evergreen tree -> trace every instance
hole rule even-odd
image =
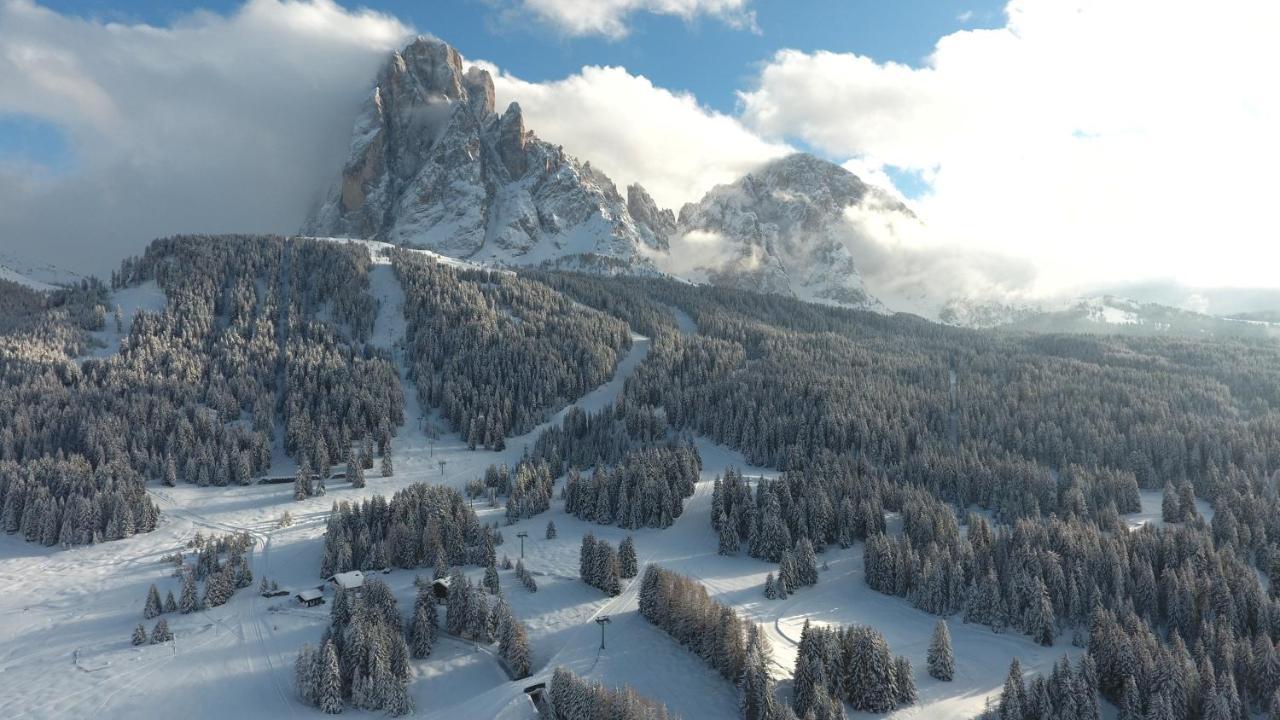
[[[436,636],[438,622],[435,603],[429,588],[424,588],[419,594],[415,606],[414,615],[410,628],[410,649],[412,657],[416,659],[423,659],[429,656],[432,650]]]
[[[340,714],[343,708],[341,680],[337,653],[332,639],[327,639],[313,661],[317,666],[318,681],[314,688],[314,705],[327,714]]]
[[[175,598],[171,589],[166,594],[165,600],[163,606],[163,611],[166,613],[170,613],[177,612],[178,608]]]
[[[156,644],[166,642],[173,639],[173,635],[169,628],[166,618],[160,618],[156,623],[152,631],[150,640],[152,644]]]
[[[131,640],[132,644],[136,646],[146,644],[148,640],[148,635],[144,626],[140,623],[134,629]]]
[[[295,660],[295,684],[299,697],[305,704],[315,705],[317,697],[317,689],[314,677],[314,671],[316,664],[316,651],[308,644],[304,644],[300,650]]]
[[[596,586],[599,584],[595,575],[596,555],[596,541],[594,535],[588,531],[583,537],[580,550],[580,578],[589,585]]]
[[[629,535],[621,542],[618,551],[619,574],[621,578],[627,579],[635,577],[638,572],[636,552],[633,537]]]
[[[951,681],[954,676],[954,658],[949,630],[945,621],[940,619],[936,622],[927,657],[928,670],[931,677],[944,681]]]
[[[898,656],[894,661],[894,684],[897,692],[896,701],[897,706],[914,704],[917,700],[917,692],[913,670],[908,659],[904,656]]]
[[[144,618],[149,619],[159,616],[163,611],[161,599],[156,587],[153,583],[149,588],[144,608]]]
[[[483,584],[487,592],[493,595],[497,595],[500,591],[500,579],[495,565],[488,565],[485,569]]]
[[[548,521],[546,528],[546,533],[545,535],[546,539],[551,540],[556,538],[557,530],[554,521]]]
[[[1049,598],[1047,588],[1042,579],[1036,578],[1033,599],[1028,622],[1029,626],[1029,634],[1040,644],[1046,646],[1052,646],[1055,632],[1055,623],[1052,603]]]
[[[200,605],[194,573],[190,571],[183,571],[182,589],[178,606],[180,611],[184,614],[188,614],[196,611],[200,609]]]
[[[999,720],[1024,720],[1026,704],[1026,692],[1019,660],[1015,657],[1011,664],[1003,687],[998,706]]]
[[[768,599],[772,600],[778,598],[776,585],[773,573],[771,572],[767,574],[764,589],[764,596]]]
[[[718,553],[721,555],[734,555],[738,552],[740,544],[737,528],[733,525],[728,517],[722,512],[719,516],[718,528],[719,542]]]
[[[746,658],[739,681],[740,706],[744,720],[770,720],[775,716],[776,711],[771,678],[768,670],[770,649],[767,638],[760,632],[758,626],[751,624],[747,631]]]
[[[800,586],[811,586],[816,584],[818,580],[817,560],[813,545],[807,537],[800,540],[795,554],[796,584]]]

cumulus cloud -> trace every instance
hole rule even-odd
[[[754,88],[740,94],[745,124],[771,138],[797,138],[834,156],[855,157],[869,167],[890,165],[919,172],[930,189],[912,204],[935,235],[951,247],[1031,259],[1038,269],[1039,288],[1048,291],[1086,282],[1116,282],[1163,276],[1192,285],[1273,285],[1280,253],[1271,216],[1270,179],[1280,161],[1275,129],[1280,122],[1280,100],[1271,69],[1280,64],[1280,5],[1226,0],[1207,12],[1198,5],[1147,0],[1011,0],[1004,28],[960,31],[941,39],[923,67],[916,68],[845,53],[780,51],[765,65]]]
[[[678,209],[683,202],[696,200],[714,185],[730,182],[764,162],[793,152],[785,143],[767,141],[741,124],[737,119],[702,107],[692,95],[672,92],[620,67],[584,67],[579,73],[559,81],[530,83],[486,65],[494,76],[496,94],[500,103],[518,101],[526,118],[526,125],[547,141],[562,145],[572,154],[600,168],[621,186],[640,181],[660,205]]]
[[[690,21],[702,16],[712,17],[732,27],[752,30],[756,30],[754,13],[748,8],[750,0],[513,0],[508,2],[495,1],[501,8],[501,15],[508,23],[530,16],[560,32],[573,37],[597,35],[613,39],[625,37],[629,32],[628,20],[633,14],[641,12],[674,16]]]
[[[197,11],[166,27],[99,22],[63,15],[24,0],[0,0],[0,114],[23,114],[55,124],[66,135],[76,162],[68,171],[39,173],[26,168],[0,166],[0,249],[38,261],[56,261],[72,270],[104,273],[126,253],[139,251],[152,237],[179,232],[293,232],[316,193],[343,163],[354,117],[386,52],[403,44],[412,31],[393,17],[366,10],[347,11],[330,0],[251,0],[229,16]]]

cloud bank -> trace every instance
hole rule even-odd
[[[139,252],[152,237],[181,232],[294,232],[315,195],[344,161],[353,119],[385,52],[401,45],[412,32],[395,18],[366,10],[348,11],[330,1],[251,0],[229,17],[198,11],[165,28],[100,22],[61,15],[26,0],[0,1],[0,114],[24,114],[55,123],[66,135],[77,165],[67,173],[49,173],[35,167],[0,166],[0,251],[59,263],[73,271],[105,273],[126,253]]]
[[[630,30],[628,21],[633,15],[641,12],[679,17],[688,23],[702,16],[713,18],[732,27],[752,30],[756,30],[755,15],[749,8],[750,0],[511,0],[507,2],[494,1],[500,7],[500,17],[510,24],[529,16],[569,37],[600,36],[616,40],[627,36]]]
[[[648,79],[618,67],[585,67],[577,74],[554,82],[530,83],[485,64],[493,74],[498,102],[519,102],[528,126],[547,141],[563,145],[571,154],[600,168],[622,187],[640,181],[660,205],[677,209],[685,202],[695,200],[716,184],[731,182],[766,161],[794,152],[786,143],[765,141],[735,118],[703,108],[692,95],[674,92],[653,85]]]
[[[745,124],[769,138],[797,138],[831,155],[921,172],[930,189],[912,204],[931,229],[932,242],[1034,261],[1040,290],[1061,289],[1088,280],[1101,283],[1165,276],[1192,285],[1274,285],[1280,250],[1272,220],[1271,179],[1280,158],[1275,129],[1280,121],[1280,98],[1272,69],[1280,65],[1280,5],[1228,0],[1208,10],[1196,4],[1133,0],[1012,0],[1005,28],[957,32],[941,39],[923,67],[915,68],[847,53],[780,51],[763,67],[753,88],[740,94]]]

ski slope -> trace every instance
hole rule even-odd
[[[157,531],[122,541],[62,551],[25,543],[15,536],[0,535],[0,714],[3,718],[197,718],[319,717],[319,711],[299,703],[293,690],[293,657],[304,642],[316,643],[328,621],[327,606],[304,609],[287,597],[266,600],[256,594],[256,582],[264,576],[294,590],[318,585],[324,522],[331,503],[384,494],[423,480],[460,488],[494,462],[514,465],[545,426],[561,421],[567,407],[499,452],[470,451],[456,433],[430,438],[424,428],[436,418],[419,406],[402,359],[403,294],[389,264],[374,249],[370,291],[381,303],[372,341],[397,357],[405,387],[407,421],[393,440],[396,476],[384,479],[371,472],[364,490],[333,480],[327,496],[294,502],[290,485],[149,488],[164,515]],[[628,532],[569,517],[558,500],[545,514],[505,527],[499,554],[519,558],[518,532],[526,531],[525,562],[538,581],[538,593],[528,593],[508,570],[499,574],[512,611],[528,625],[535,675],[510,682],[487,647],[443,636],[430,659],[415,662],[411,692],[421,718],[532,718],[536,715],[521,690],[561,665],[610,685],[629,684],[688,720],[738,717],[736,689],[637,613],[638,577],[613,599],[577,580],[579,541],[587,530],[617,546]],[[1016,655],[1028,672],[1044,671],[1065,652],[1080,653],[1062,637],[1054,648],[1042,648],[1026,638],[951,621],[958,677],[951,684],[932,681],[923,670],[934,619],[901,599],[872,592],[862,579],[862,545],[824,552],[819,583],[778,602],[763,598],[763,580],[774,565],[744,556],[722,557],[709,521],[713,479],[731,465],[754,477],[777,473],[747,466],[740,454],[700,439],[704,469],[694,494],[672,528],[633,531],[641,568],[653,562],[701,580],[712,595],[760,625],[769,637],[784,698],[802,622],[873,625],[882,631],[896,654],[907,654],[915,668],[921,703],[891,714],[896,718],[967,718],[981,710],[988,695],[997,695],[1010,660]],[[256,581],[224,606],[189,615],[166,615],[176,639],[167,645],[132,647],[128,637],[141,616],[148,585],[178,594],[179,583],[161,557],[181,548],[196,532],[221,533],[247,530],[257,541],[249,559]],[[636,335],[611,379],[572,404],[590,412],[612,404],[649,351],[649,339]],[[407,615],[415,592],[413,570],[383,574]],[[141,288],[130,308],[151,308],[164,297]],[[475,507],[484,522],[503,522],[502,508]],[[279,456],[272,474],[292,474],[293,462]],[[603,651],[596,616],[611,616]],[[545,540],[546,522],[555,521],[559,538]],[[286,509],[296,520],[291,527],[278,526]],[[686,315],[680,330],[697,332]],[[372,715],[348,709],[350,717]]]

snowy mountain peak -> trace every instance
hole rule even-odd
[[[629,214],[628,205],[605,174],[543,141],[527,128],[519,105],[512,102],[500,116],[494,113],[497,101],[490,73],[477,67],[464,68],[460,53],[439,40],[421,37],[387,59],[354,127],[349,158],[329,195],[304,223],[302,234],[373,239],[426,248],[450,256],[501,265],[535,265],[647,274],[656,272],[641,248],[656,244],[647,225],[640,226]]]
[[[886,192],[866,184],[848,170],[803,152],[772,161],[733,183],[715,187],[700,202],[684,205],[678,218],[680,234],[699,233],[717,236],[728,245],[729,259],[720,265],[701,269],[712,283],[784,294],[804,299],[867,308],[880,308],[879,302],[867,293],[847,243],[850,230],[845,216],[848,209],[873,200],[881,208],[910,215],[910,211]]]

